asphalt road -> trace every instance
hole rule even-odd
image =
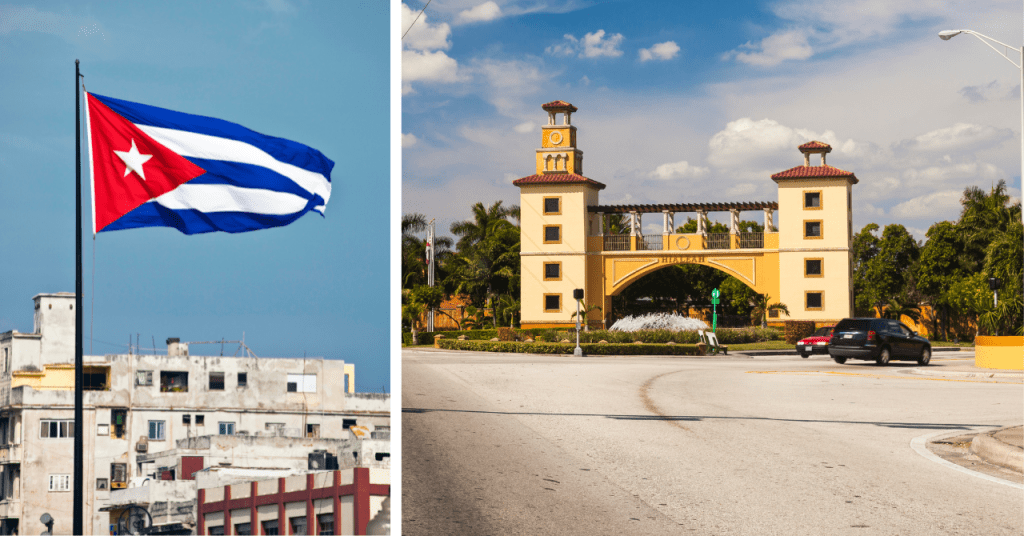
[[[882,368],[858,361],[839,366],[821,355],[802,360],[798,356],[690,358],[587,358],[408,350],[403,352],[402,507],[403,535],[497,534],[858,534],[1021,534],[1024,529],[1024,491],[954,470],[914,452],[910,441],[926,435],[1024,422],[1021,381],[905,374],[917,364],[901,363]],[[933,356],[932,371],[964,362],[970,354]]]

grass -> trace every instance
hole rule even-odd
[[[962,342],[956,343],[948,341],[929,341],[932,347],[973,347],[975,343],[971,342]]]

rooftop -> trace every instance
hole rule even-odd
[[[605,184],[601,183],[580,175],[569,173],[546,173],[544,174],[537,174],[521,178],[513,181],[513,185],[518,186],[541,184],[585,184],[596,188],[600,190],[606,188]]]
[[[607,205],[587,206],[588,212],[598,212],[607,214],[636,212],[641,213],[680,212],[716,211],[743,210],[749,210],[778,209],[778,203],[774,201],[753,201],[749,202],[698,203],[651,204],[639,205]]]
[[[826,165],[817,166],[801,165],[772,175],[771,179],[777,182],[781,179],[818,178],[851,178],[853,184],[859,183],[853,172],[840,169],[832,166]]]

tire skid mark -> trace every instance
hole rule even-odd
[[[667,375],[683,372],[677,370],[663,373],[652,377],[645,381],[641,386],[639,390],[639,395],[646,410],[654,414],[665,418],[664,422],[681,429],[692,433],[692,431],[675,420],[669,419],[670,416],[660,410],[654,403],[650,396],[649,392],[655,381]]]
[[[927,381],[936,381],[993,384],[1018,384],[1021,382],[1012,382],[993,380],[964,379],[946,378],[918,377],[906,375],[894,375],[832,371],[746,371],[750,374],[768,374],[791,375],[805,375],[809,376],[818,375],[826,375],[847,376],[864,377],[880,379],[897,379]]]

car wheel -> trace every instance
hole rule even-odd
[[[803,358],[808,358],[810,354],[806,353],[802,353],[799,355]]]
[[[838,356],[833,356],[832,359],[838,364],[844,364],[846,361],[846,357]]]
[[[931,352],[930,348],[926,346],[922,348],[921,354],[917,360],[918,364],[923,366],[929,364],[931,356]]]
[[[883,347],[880,351],[878,356],[876,360],[876,364],[880,366],[888,365],[891,356],[889,347]]]

